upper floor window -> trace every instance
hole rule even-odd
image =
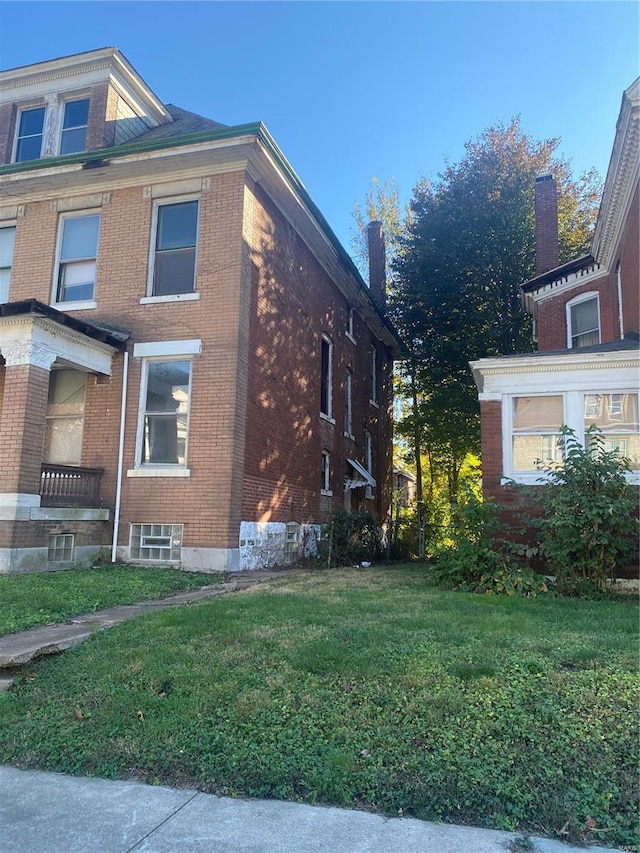
[[[82,153],[85,149],[89,110],[89,98],[80,100],[67,101],[64,106],[59,154]]]
[[[378,401],[377,378],[377,352],[375,346],[372,346],[370,357],[370,402],[371,402],[377,405]]]
[[[0,227],[0,304],[8,301],[12,264],[15,235],[16,230],[15,226]]]
[[[348,302],[346,305],[346,317],[345,334],[351,341],[355,343],[354,332],[354,310]]]
[[[193,292],[195,288],[196,254],[199,204],[197,199],[175,203],[157,205],[156,212],[155,239],[153,251],[150,296],[176,295]]]
[[[61,233],[55,296],[55,302],[60,303],[93,300],[94,296],[100,215],[96,214],[64,216],[61,222]]]
[[[597,294],[582,294],[567,304],[568,347],[575,348],[589,346],[600,343],[599,299]]]
[[[19,120],[16,147],[15,162],[22,162],[41,158],[46,108],[42,106],[21,111]]]
[[[321,381],[320,410],[321,414],[329,418],[332,416],[332,354],[333,346],[331,340],[323,334],[321,348]]]
[[[352,437],[353,430],[352,427],[352,374],[351,370],[347,370],[345,374],[345,379],[344,400],[345,404],[344,423],[344,432],[345,436]]]

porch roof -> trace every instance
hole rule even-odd
[[[16,317],[32,315],[43,317],[82,334],[94,340],[108,345],[116,349],[124,349],[126,342],[130,336],[129,332],[103,326],[81,320],[34,299],[12,302],[0,304],[0,318],[7,317]]]

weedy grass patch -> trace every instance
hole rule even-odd
[[[231,796],[270,797],[367,809],[394,814],[629,846],[637,843],[638,689],[636,602],[566,600],[549,596],[525,599],[446,592],[429,585],[423,568],[402,567],[385,569],[321,571],[263,585],[240,594],[152,614],[101,633],[66,655],[31,665],[12,691],[0,697],[0,760],[20,766],[184,786]]]
[[[193,589],[206,585],[218,583],[223,579],[222,575],[211,575],[178,571],[174,569],[121,566],[102,566],[91,568],[32,574],[0,575],[0,636],[41,625],[63,622],[78,615],[117,605],[131,604],[147,599],[161,598],[175,592]]]

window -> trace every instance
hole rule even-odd
[[[373,448],[372,437],[369,431],[365,431],[364,440],[365,438],[365,467],[367,472],[371,475],[373,474]],[[365,497],[369,499],[373,499],[373,490],[371,485],[367,484],[365,488]]]
[[[638,400],[638,393],[612,393],[608,394],[585,394],[584,399],[584,433],[594,424],[602,431],[604,442],[604,449],[609,451],[616,450],[622,455],[630,459],[631,467],[636,470],[640,469],[640,448]]]
[[[563,440],[559,430],[564,422],[563,398],[560,394],[553,396],[526,396],[512,398],[512,471],[517,472],[526,472],[539,471],[541,464],[561,463],[563,456]]]
[[[195,288],[196,254],[199,203],[196,199],[177,203],[159,205],[156,210],[156,222],[154,252],[152,263],[152,278],[150,296],[164,296],[193,292]]]
[[[590,346],[600,343],[599,308],[598,294],[583,294],[567,304],[568,344],[570,348]]]
[[[377,387],[377,352],[375,347],[373,345],[370,356],[370,402],[377,405],[378,400]]]
[[[299,548],[299,543],[300,525],[295,522],[290,522],[286,524],[285,537],[284,560],[285,563],[289,564],[293,563],[297,559]]]
[[[330,419],[332,415],[332,352],[333,346],[331,340],[323,334],[321,348],[321,388],[320,413]]]
[[[0,227],[0,304],[8,301],[15,236],[16,226]]]
[[[345,374],[345,395],[344,399],[345,403],[344,424],[344,432],[345,436],[352,437],[352,372],[348,369]]]
[[[346,305],[346,322],[345,333],[347,337],[355,344],[354,331],[354,310],[348,302]]]
[[[64,106],[59,153],[63,155],[73,153],[83,152],[85,148],[89,109],[89,99],[67,101]]]
[[[61,233],[55,301],[61,303],[93,300],[95,287],[96,267],[100,221],[100,214],[65,216],[61,222]]]
[[[130,559],[144,561],[179,562],[181,558],[181,551],[183,535],[183,524],[131,524],[130,531]]]
[[[67,563],[73,561],[74,545],[74,534],[49,534],[47,560],[50,563]]]
[[[43,460],[51,464],[72,465],[80,465],[82,450],[86,381],[86,374],[80,371],[69,369],[54,369],[50,374],[48,399],[45,422],[45,440]]]
[[[321,455],[321,494],[330,495],[332,494],[330,486],[330,455],[327,451],[323,451]]]
[[[186,466],[188,422],[190,398],[191,360],[148,360],[143,363],[143,385],[142,396],[143,404],[140,422],[141,435],[139,439],[139,464],[149,466]]]
[[[39,159],[42,155],[42,149],[46,108],[43,106],[30,109],[21,110],[16,145],[15,163]]]

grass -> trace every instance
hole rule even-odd
[[[96,635],[75,651],[30,666],[11,692],[0,696],[0,760],[19,766],[185,786],[232,796],[268,797],[348,806],[416,817],[629,846],[637,844],[638,688],[637,643],[638,610],[635,602],[579,601],[542,596],[531,600],[446,592],[430,587],[420,567],[325,571],[274,581],[245,593],[152,614]]]
[[[16,575],[0,575],[0,636],[37,626],[65,621],[75,616],[108,607],[164,597],[172,593],[220,582],[223,576],[183,572],[165,568],[138,568],[122,566],[104,566],[96,568],[48,573]]]

